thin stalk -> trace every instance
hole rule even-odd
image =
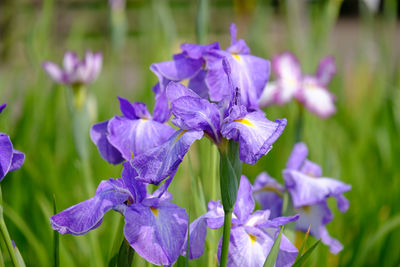
[[[221,257],[220,262],[221,262],[220,266],[222,267],[226,267],[227,265],[228,254],[230,238],[231,223],[232,217],[232,210],[228,212],[225,212],[224,221],[223,236],[221,252]]]
[[[0,219],[0,229],[1,235],[5,243],[12,262],[13,264],[13,266],[17,266],[19,267],[20,265],[17,258],[11,239],[4,220],[3,213],[3,208],[4,207],[0,206],[0,214],[1,212]]]
[[[211,200],[213,200],[217,199],[216,193],[217,183],[217,168],[218,164],[217,155],[218,152],[216,147],[212,144],[210,148],[211,154]],[[209,232],[211,242],[211,246],[209,250],[208,251],[208,266],[215,266],[215,260],[214,255],[216,247],[215,245],[216,243],[215,233],[213,230],[210,234]]]
[[[59,265],[59,234],[55,229],[53,232],[53,246],[54,252],[53,250],[54,256],[54,267],[58,267]],[[57,212],[56,204],[55,195],[53,195],[53,213],[56,214]]]
[[[198,0],[197,14],[196,21],[196,38],[198,43],[203,44],[207,42],[208,19],[209,17],[209,0]]]

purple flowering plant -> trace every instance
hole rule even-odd
[[[115,210],[124,216],[124,242],[148,262],[158,265],[173,265],[181,254],[192,260],[203,255],[207,228],[215,229],[224,227],[217,254],[221,266],[262,266],[273,249],[282,225],[295,221],[298,229],[304,231],[304,227],[311,223],[311,234],[330,245],[334,254],[341,249],[339,242],[328,235],[325,225],[333,218],[325,200],[333,195],[338,201],[339,209],[344,212],[349,204],[342,194],[350,190],[349,186],[329,178],[309,178],[322,176],[320,167],[306,159],[304,144],[297,144],[284,172],[285,188],[265,173],[260,175],[252,186],[246,177],[242,175],[242,163],[254,164],[272,149],[272,145],[281,135],[287,123],[286,119],[268,120],[259,105],[265,102],[265,91],[276,103],[284,103],[294,96],[318,114],[320,91],[324,100],[327,91],[325,87],[335,71],[333,61],[327,59],[321,64],[315,77],[302,75],[298,63],[291,54],[274,59],[272,66],[280,75],[275,88],[269,87],[270,62],[252,55],[244,40],[238,39],[236,27],[233,23],[230,28],[232,44],[224,51],[217,42],[206,45],[185,43],[181,45],[181,53],[173,55],[173,60],[151,64],[150,70],[158,77],[158,82],[153,88],[155,95],[155,105],[152,115],[145,104],[118,97],[121,114],[110,119],[93,125],[90,131],[90,137],[102,157],[110,164],[123,164],[122,178],[103,180],[98,186],[94,196],[55,215],[50,218],[52,228],[62,234],[82,235],[100,226],[106,211]],[[173,197],[167,190],[192,143],[204,137],[208,138],[218,149],[220,156],[220,186],[222,203],[210,200],[207,212],[190,224],[186,210],[171,202]],[[81,63],[73,53],[67,53],[64,58],[64,71],[52,63],[44,63],[45,71],[57,82],[76,87],[92,82],[98,75],[102,62],[100,54],[90,54]],[[291,266],[295,261],[299,250],[283,235],[278,250],[275,266]],[[289,192],[298,216],[282,217],[283,195]],[[262,209],[254,211],[255,199],[261,203]],[[315,210],[309,217],[306,209]],[[153,185],[159,187],[152,193]],[[323,111],[321,116],[332,113]],[[310,107],[316,102],[318,107]]]
[[[327,86],[336,72],[336,66],[333,58],[329,57],[323,58],[319,64],[315,75],[307,75],[302,73],[300,64],[296,57],[291,52],[285,52],[274,57],[272,61],[272,68],[276,76],[276,80],[268,83],[263,91],[262,95],[259,100],[259,107],[265,107],[274,104],[282,105],[290,102],[292,98],[295,98],[311,112],[322,118],[326,118],[336,113],[336,108],[334,104],[335,99],[334,95],[330,92]]]
[[[326,229],[326,225],[332,221],[333,215],[327,203],[328,198],[332,197],[336,199],[338,208],[340,212],[346,212],[349,207],[349,202],[342,194],[351,190],[351,186],[340,181],[322,176],[322,168],[317,164],[307,159],[308,149],[306,145],[300,142],[295,145],[289,158],[286,167],[283,171],[283,175],[285,188],[265,173],[260,174],[256,179],[253,192],[254,196],[263,209],[269,209],[274,212],[273,217],[282,215],[282,199],[285,192],[289,193],[294,210],[300,215],[299,219],[296,223],[296,228],[300,231],[306,232],[310,226],[310,234],[319,239],[330,248],[330,252],[336,254],[344,248],[339,241],[331,237]]]

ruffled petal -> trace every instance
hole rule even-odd
[[[12,159],[10,167],[9,172],[19,169],[20,169],[23,164],[25,160],[25,154],[15,149],[13,149],[13,152]]]
[[[108,124],[108,133],[109,131],[108,140],[113,146],[120,151],[125,160],[130,160],[134,156],[138,155],[164,143],[174,133],[174,129],[171,126],[152,120],[145,119],[131,120],[127,118],[116,116],[110,120]]]
[[[188,216],[184,209],[166,201],[160,201],[156,207],[152,207],[139,204],[134,204],[127,208],[125,212],[125,224],[124,233],[126,238],[129,243],[138,254],[151,263],[159,265],[171,265],[176,261],[180,254],[184,245],[188,227]]]
[[[223,124],[221,134],[228,139],[232,139],[239,142],[239,146],[240,160],[249,164],[255,164],[261,156],[267,153],[272,148],[272,144],[277,140],[282,133],[286,125],[286,119],[281,119],[274,122],[269,121],[261,111],[254,111],[241,118],[234,118],[230,122]]]
[[[283,175],[285,182],[287,188],[292,198],[294,207],[299,207],[308,205],[312,205],[317,203],[323,201],[329,197],[335,197],[339,196],[348,191],[351,190],[351,186],[337,180],[329,178],[315,178],[294,170],[284,170]]]
[[[125,192],[118,192],[110,181],[102,181],[99,185],[95,196],[87,200],[73,206],[51,217],[50,220],[52,228],[62,234],[82,235],[96,228],[101,224],[104,214],[111,209],[123,204],[127,200],[130,195]]]
[[[213,229],[217,229],[223,226],[224,222],[224,212],[223,207],[220,203],[219,201],[210,201],[208,204],[208,212],[204,215],[207,220],[207,224],[209,228]]]
[[[203,136],[203,131],[188,131],[178,130],[163,144],[146,151],[134,157],[131,161],[132,166],[135,168],[139,175],[138,179],[139,179],[147,183],[158,184],[164,179],[175,172],[192,143]]]
[[[108,122],[110,121],[104,121],[93,125],[90,131],[90,136],[93,142],[97,147],[100,154],[107,162],[114,164],[118,164],[124,161],[124,159],[119,151],[109,142],[107,138],[108,134],[107,130]]]

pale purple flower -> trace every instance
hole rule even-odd
[[[268,255],[279,232],[279,226],[291,222],[298,220],[298,215],[291,217],[281,217],[269,220],[270,210],[258,210],[253,213],[255,205],[252,195],[253,188],[245,176],[242,176],[241,179],[236,203],[234,207],[228,257],[228,266],[252,266],[257,267],[263,265]],[[224,213],[222,205],[218,202],[210,201],[208,208],[208,212],[195,220],[190,226],[189,245],[189,258],[191,259],[200,257],[204,251],[204,244],[207,226],[212,229],[216,229],[222,227],[224,222]],[[275,267],[276,266],[292,266],[298,252],[295,246],[282,234],[282,238]],[[218,254],[220,257],[221,249],[221,243],[220,241]]]
[[[329,91],[327,87],[334,74],[337,72],[333,57],[327,57],[321,60],[317,70],[316,75],[303,75],[300,64],[295,56],[287,51],[274,57],[272,61],[272,68],[276,75],[276,80],[268,83],[265,88],[259,101],[259,106],[264,107],[273,104],[281,105],[290,102],[292,98],[295,98],[313,113],[323,118],[327,118],[336,112],[336,108],[334,104],[335,98],[333,94]]]
[[[91,51],[86,52],[84,59],[80,60],[77,55],[73,52],[67,51],[64,56],[62,68],[61,68],[56,64],[52,62],[47,61],[43,63],[43,67],[46,72],[55,82],[68,85],[73,85],[88,84],[94,81],[98,76],[101,70],[103,57],[101,52],[94,53],[90,52]]]
[[[269,176],[266,172],[261,172],[256,178],[254,182],[253,189],[253,195],[255,200],[261,205],[261,209],[266,210],[266,209],[270,210],[270,218],[274,218],[278,217],[282,215],[283,195],[286,189],[273,178]]]
[[[151,195],[146,193],[146,185],[136,179],[137,174],[127,161],[121,174],[122,178],[105,180],[100,183],[97,189],[95,196],[69,208],[51,217],[50,221],[53,229],[63,234],[82,235],[100,226],[102,222],[104,214],[112,209],[117,211],[124,215],[125,219],[124,235],[127,241],[138,254],[151,263],[159,265],[172,265],[178,258],[186,239],[188,224],[188,216],[184,209],[170,202],[173,197],[166,191],[168,184],[163,185]]]
[[[348,200],[342,194],[352,189],[351,186],[334,179],[322,177],[322,168],[318,165],[306,159],[308,153],[308,149],[304,143],[297,143],[294,148],[288,161],[286,168],[283,172],[286,187],[290,194],[294,207],[300,214],[300,218],[296,225],[299,230],[306,231],[311,224],[310,234],[317,238],[321,238],[322,242],[330,247],[330,251],[335,254],[342,250],[343,246],[335,239],[329,236],[325,225],[334,218],[327,204],[327,200],[330,196],[336,198],[339,211],[343,212],[347,211],[349,204]]]

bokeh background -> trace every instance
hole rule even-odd
[[[149,69],[150,63],[169,60],[183,42],[196,42],[196,20],[198,1],[178,0],[139,0],[115,1],[113,6],[105,0],[0,0],[0,103],[7,102],[8,108],[0,115],[0,130],[10,135],[15,147],[26,153],[26,162],[21,169],[9,174],[1,184],[5,209],[5,217],[11,236],[21,252],[28,266],[52,266],[53,234],[48,218],[53,214],[53,195],[59,211],[90,197],[84,190],[82,166],[74,146],[71,123],[66,102],[66,88],[54,84],[40,66],[45,59],[61,63],[65,50],[75,50],[82,56],[86,50],[101,51],[104,55],[103,67],[100,77],[90,86],[92,123],[108,119],[119,112],[117,95],[136,101],[143,101],[151,108],[154,104],[151,88],[158,81]],[[352,185],[353,189],[345,195],[350,199],[350,209],[343,215],[332,205],[335,218],[328,226],[329,233],[344,243],[344,250],[337,255],[331,255],[326,246],[320,246],[308,263],[309,266],[400,266],[400,260],[400,104],[400,53],[399,4],[397,0],[374,1],[338,0],[280,0],[275,1],[249,0],[210,0],[207,9],[208,22],[206,42],[219,41],[224,49],[230,43],[229,26],[232,21],[238,25],[239,37],[246,40],[254,55],[270,59],[276,53],[291,51],[298,57],[305,73],[314,73],[319,60],[326,55],[334,55],[339,70],[329,87],[336,97],[338,113],[325,121],[305,111],[304,117],[303,140],[309,146],[311,159],[324,167],[324,176],[337,178]],[[216,157],[208,140],[202,140],[192,147],[171,186],[176,203],[188,209],[192,220],[199,215],[206,201],[219,197],[219,191],[208,182]],[[106,215],[102,226],[85,236],[60,236],[60,266],[98,266],[107,262],[121,216],[114,211]],[[244,166],[244,172],[252,182],[262,170],[282,181],[281,172],[294,144],[295,124],[298,114],[298,105],[294,102],[288,105],[269,107],[265,110],[269,119],[287,117],[288,126],[270,153],[254,166]],[[95,146],[90,144],[90,164],[96,186],[100,180],[120,176],[121,166],[113,166],[102,160]],[[199,184],[204,188],[204,200],[194,197]],[[205,266],[208,260],[206,254],[192,265]],[[10,264],[4,245],[0,243],[6,265]],[[135,266],[145,266],[144,261],[135,256]]]

